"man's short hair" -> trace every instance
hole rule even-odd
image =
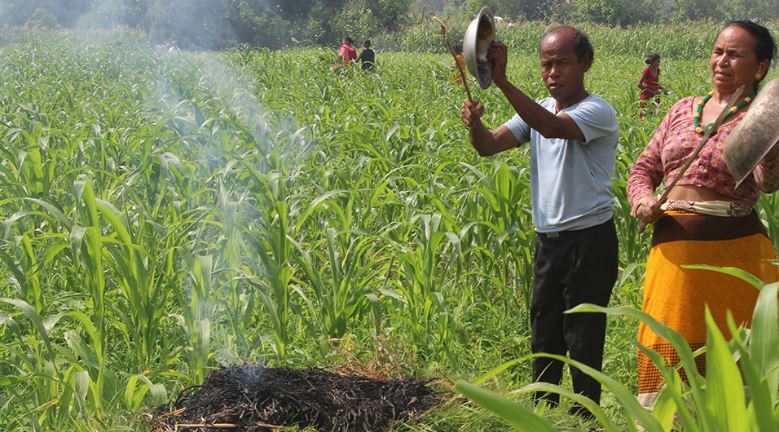
[[[576,55],[580,62],[587,60],[594,62],[594,50],[586,34],[582,31],[572,26],[562,25],[553,28],[544,34],[540,41],[545,39],[547,35],[558,32],[562,30],[573,32],[573,41],[574,45],[573,48]]]

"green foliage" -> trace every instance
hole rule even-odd
[[[724,23],[703,21],[689,23],[667,24],[660,27],[656,24],[638,24],[615,32],[613,28],[600,25],[585,23],[578,25],[588,36],[594,47],[596,64],[608,46],[608,51],[642,58],[647,52],[658,51],[664,59],[698,59],[708,57],[711,46]],[[389,34],[376,38],[378,45],[389,49],[412,52],[428,52],[445,53],[446,47],[441,39],[439,27],[434,23],[430,22],[410,29],[399,35]],[[523,22],[509,28],[497,28],[498,38],[508,45],[510,53],[521,55],[529,61],[534,61],[538,54],[538,43],[541,37],[553,25],[540,22]],[[465,30],[466,22],[450,24],[450,41],[461,41]],[[776,23],[765,23],[774,35],[779,34],[779,28]],[[690,31],[691,26],[697,30]]]
[[[428,18],[433,14],[442,16],[452,23],[454,40],[461,38],[465,26],[482,6],[488,6],[505,20],[498,23],[501,35],[531,32],[552,22],[601,24],[643,27],[642,33],[651,33],[657,23],[684,23],[690,20],[728,21],[734,19],[749,19],[769,21],[779,16],[779,0],[715,2],[710,0],[659,1],[639,0],[534,0],[519,2],[507,0],[459,0],[434,2],[414,0],[173,0],[113,0],[109,1],[87,0],[0,0],[0,24],[41,28],[105,29],[124,26],[147,32],[155,43],[176,41],[178,46],[189,49],[220,49],[241,44],[277,49],[297,45],[335,45],[347,34],[356,39],[382,39],[378,46],[412,51],[421,50],[443,51],[435,37],[437,28]],[[513,27],[521,26],[521,31],[507,29],[510,20]],[[535,23],[527,26],[525,19]],[[684,39],[690,36],[679,34]]]
[[[226,0],[169,0],[156,2],[154,9],[154,14],[150,27],[150,37],[156,41],[176,41],[179,46],[190,49],[223,49],[236,43],[235,30],[226,22],[231,12],[230,3]]]
[[[543,432],[551,432],[555,431],[552,425],[542,418],[534,414],[522,406],[515,404],[506,399],[465,382],[458,382],[455,387],[458,391],[488,410],[496,414],[505,420],[517,431],[532,432],[536,431]]]
[[[235,30],[236,40],[253,45],[274,48],[280,48],[288,45],[292,37],[292,24],[280,16],[273,8],[263,5],[259,8],[246,1],[233,2],[233,12],[230,16],[229,23]]]
[[[242,48],[220,53],[158,54],[138,32],[50,33],[27,30],[0,48],[0,233],[0,414],[3,430],[146,430],[141,413],[197,383],[218,366],[255,361],[270,365],[338,367],[347,362],[371,364],[406,375],[468,377],[529,353],[528,301],[534,234],[531,223],[526,148],[482,159],[471,148],[458,115],[465,92],[451,82],[450,56],[437,54],[379,53],[379,69],[372,75],[350,67],[337,74],[330,71],[331,50],[312,49],[277,51]],[[691,54],[692,59],[664,59],[663,84],[677,95],[704,94],[709,87],[705,60],[711,41],[697,34],[682,41],[661,39],[648,32],[602,28],[596,41],[626,50],[600,51],[588,76],[588,89],[614,104],[621,124],[620,159],[615,180],[615,216],[622,246],[620,283],[612,303],[633,306],[640,302],[640,276],[650,234],[638,235],[624,200],[626,170],[660,120],[660,115],[639,122],[635,81],[643,66],[640,55],[633,55],[646,41]],[[397,430],[502,430],[499,422],[453,399],[440,410]],[[636,331],[635,321],[613,319],[609,327],[604,374],[618,378],[632,394],[635,358],[628,346]],[[534,98],[545,96],[536,59],[517,48],[510,51],[509,77]],[[511,108],[494,88],[473,93],[486,106],[485,123],[496,127],[512,114]],[[500,387],[516,388],[528,383],[529,367],[518,362],[500,375]],[[762,199],[759,212],[773,230],[777,229],[775,196]],[[553,409],[544,414],[555,427],[578,429],[577,421]],[[621,406],[607,391],[603,411],[610,415]],[[668,26],[659,31],[681,37],[681,26]],[[534,34],[511,36],[535,46]],[[615,416],[615,426],[625,431],[629,422]],[[675,100],[669,96],[661,101],[660,114]],[[752,354],[770,363],[771,351]]]
[[[464,20],[471,20],[473,14],[483,6],[489,6],[497,15],[514,20],[540,20],[566,23],[571,22],[585,22],[615,25],[634,25],[642,23],[656,23],[683,22],[691,20],[708,20],[727,21],[735,19],[753,19],[769,20],[779,16],[779,3],[775,0],[759,0],[755,1],[739,0],[727,2],[718,2],[710,0],[661,0],[657,1],[639,0],[532,0],[520,2],[505,0],[467,0],[446,2],[439,4],[427,4],[433,2],[417,1],[417,10],[420,4],[426,5],[429,11],[446,14],[448,5],[455,5],[458,11],[455,15]]]
[[[113,0],[34,0],[28,1],[0,0],[0,24],[52,29],[60,27],[84,29],[112,28],[116,26],[126,26],[146,31],[155,42],[176,41],[179,47],[191,49],[220,49],[240,43],[272,48],[281,48],[299,43],[314,44],[336,44],[346,33],[360,39],[369,38],[378,33],[399,30],[405,24],[412,0],[331,0],[323,1],[301,0]]]
[[[706,313],[707,340],[704,348],[707,368],[706,377],[697,372],[694,358],[697,354],[692,352],[681,335],[643,312],[626,307],[608,308],[591,305],[579,305],[567,313],[600,312],[616,316],[627,316],[639,319],[672,344],[680,357],[680,365],[669,367],[658,353],[640,345],[639,349],[646,354],[660,371],[666,383],[659,393],[655,409],[651,412],[641,407],[627,388],[605,374],[563,356],[540,354],[540,356],[558,359],[580,369],[597,380],[615,394],[621,404],[631,430],[635,430],[634,419],[645,431],[656,432],[675,430],[674,412],[678,412],[678,422],[684,430],[709,431],[776,431],[779,420],[777,390],[779,378],[779,327],[777,323],[779,283],[765,285],[750,275],[737,269],[705,268],[714,271],[722,271],[750,282],[761,291],[754,312],[751,331],[736,328],[732,315],[728,314],[728,327],[733,336],[732,341],[726,341],[707,308]],[[548,429],[541,418],[493,393],[464,382],[458,382],[456,389],[512,425],[515,431]],[[513,393],[549,391],[569,397],[590,408],[606,431],[620,431],[595,403],[556,385],[532,383]],[[678,370],[683,367],[689,382],[682,383]],[[495,375],[508,366],[501,366],[479,381]]]

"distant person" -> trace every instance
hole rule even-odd
[[[660,55],[656,53],[651,53],[646,56],[644,61],[648,65],[644,70],[637,84],[641,92],[639,96],[640,110],[640,118],[643,119],[645,113],[646,101],[654,99],[655,106],[659,106],[659,99],[657,96],[661,93],[668,93],[659,83],[660,75]]]
[[[354,63],[358,58],[356,50],[353,44],[353,40],[349,36],[345,36],[343,40],[342,44],[339,49],[338,55],[344,65],[350,65]]]
[[[375,59],[375,52],[371,48],[371,40],[365,40],[363,44],[363,48],[357,60],[361,63],[362,70],[367,71],[371,71],[374,69]]]

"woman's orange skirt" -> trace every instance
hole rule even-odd
[[[683,335],[694,351],[706,343],[705,309],[706,305],[726,338],[730,337],[726,322],[727,310],[732,313],[736,323],[749,327],[759,291],[749,284],[733,276],[709,270],[683,269],[681,265],[696,264],[740,268],[767,282],[779,281],[779,269],[775,264],[776,252],[755,212],[745,217],[722,217],[675,211],[669,211],[656,223],[653,236],[653,245],[649,254],[644,285],[643,311]],[[649,359],[639,351],[638,356],[639,396],[659,392],[664,380]],[[675,365],[679,360],[677,353],[666,340],[659,337],[641,322],[638,337],[639,343],[660,353],[669,365]],[[696,361],[700,371],[705,374],[704,358],[700,355]]]

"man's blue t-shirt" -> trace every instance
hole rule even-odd
[[[610,104],[598,96],[589,95],[579,102],[562,110],[574,120],[585,137],[585,141],[551,138],[544,138],[538,131],[531,129],[518,114],[504,124],[521,143],[530,142],[531,148],[530,174],[532,201],[532,219],[537,231],[544,233],[584,229],[601,224],[613,217],[611,182],[615,165],[616,151],[619,135],[616,114]],[[550,97],[537,102],[549,111],[556,114],[556,101]]]

